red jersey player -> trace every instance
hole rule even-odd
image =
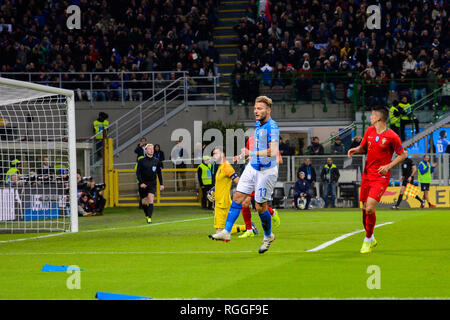
[[[400,138],[395,132],[387,127],[387,123],[389,112],[386,107],[378,106],[372,109],[372,113],[370,117],[371,125],[366,131],[362,140],[359,146],[348,151],[348,157],[357,154],[367,154],[364,171],[363,172],[360,193],[360,201],[362,202],[363,224],[366,231],[366,235],[360,253],[370,253],[377,243],[373,235],[376,219],[375,209],[387,187],[390,180],[390,169],[402,162],[406,159],[407,153],[403,148]],[[391,163],[391,160],[394,152],[398,155]]]
[[[246,227],[247,231],[238,237],[242,238],[253,237],[258,232],[256,228],[253,224],[251,220],[251,202],[254,197],[255,193],[254,190],[250,195],[242,204],[242,213]],[[277,211],[273,209],[267,205],[267,208],[272,218],[272,223],[274,227],[279,227],[280,223],[280,219]],[[255,150],[254,145],[254,136],[251,136],[247,141],[246,145],[246,149],[251,151]],[[278,152],[277,157],[277,165],[283,164],[283,161],[280,152]],[[234,162],[235,162],[241,158],[238,155],[233,158]]]

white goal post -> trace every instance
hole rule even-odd
[[[76,154],[75,107],[73,91],[0,77],[0,233],[50,232],[61,231],[78,232],[78,212]]]

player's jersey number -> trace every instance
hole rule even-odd
[[[265,188],[259,188],[258,190],[260,198],[261,197],[266,197],[267,193],[267,189]]]

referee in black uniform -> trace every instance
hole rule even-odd
[[[158,177],[160,185],[160,191],[164,190],[161,169],[161,163],[158,159],[154,157],[154,148],[153,144],[147,144],[145,147],[145,156],[138,161],[136,173],[139,187],[139,193],[142,203],[142,207],[145,213],[147,223],[152,223],[153,206],[154,196],[156,192],[157,182]]]
[[[403,198],[404,193],[407,185],[409,183],[413,184],[414,180],[414,176],[417,170],[417,168],[415,164],[411,158],[407,157],[402,164],[402,174],[401,181],[402,183],[399,196],[396,204],[392,206],[392,209],[399,209],[399,206]],[[415,198],[416,199],[421,202],[422,205],[423,201],[417,194]]]

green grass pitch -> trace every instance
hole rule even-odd
[[[370,255],[359,254],[364,234],[356,233],[315,252],[306,252],[340,236],[362,229],[360,209],[329,209],[302,211],[280,210],[281,226],[274,230],[276,239],[266,254],[258,254],[262,233],[259,217],[253,213],[252,218],[261,233],[254,238],[240,239],[235,234],[229,243],[209,240],[208,234],[214,232],[212,213],[198,208],[155,207],[153,224],[146,225],[142,211],[132,208],[108,208],[101,217],[83,217],[79,219],[80,232],[75,234],[66,233],[37,238],[38,234],[0,234],[0,299],[95,299],[95,292],[100,291],[150,297],[157,299],[351,299],[391,298],[396,299],[450,299],[450,210],[377,210],[377,225],[393,221],[374,230],[379,244]],[[85,270],[80,273],[79,288],[69,289],[67,283],[72,274],[64,272],[41,272],[43,264],[76,265]],[[368,288],[375,283],[379,283],[379,288]]]

